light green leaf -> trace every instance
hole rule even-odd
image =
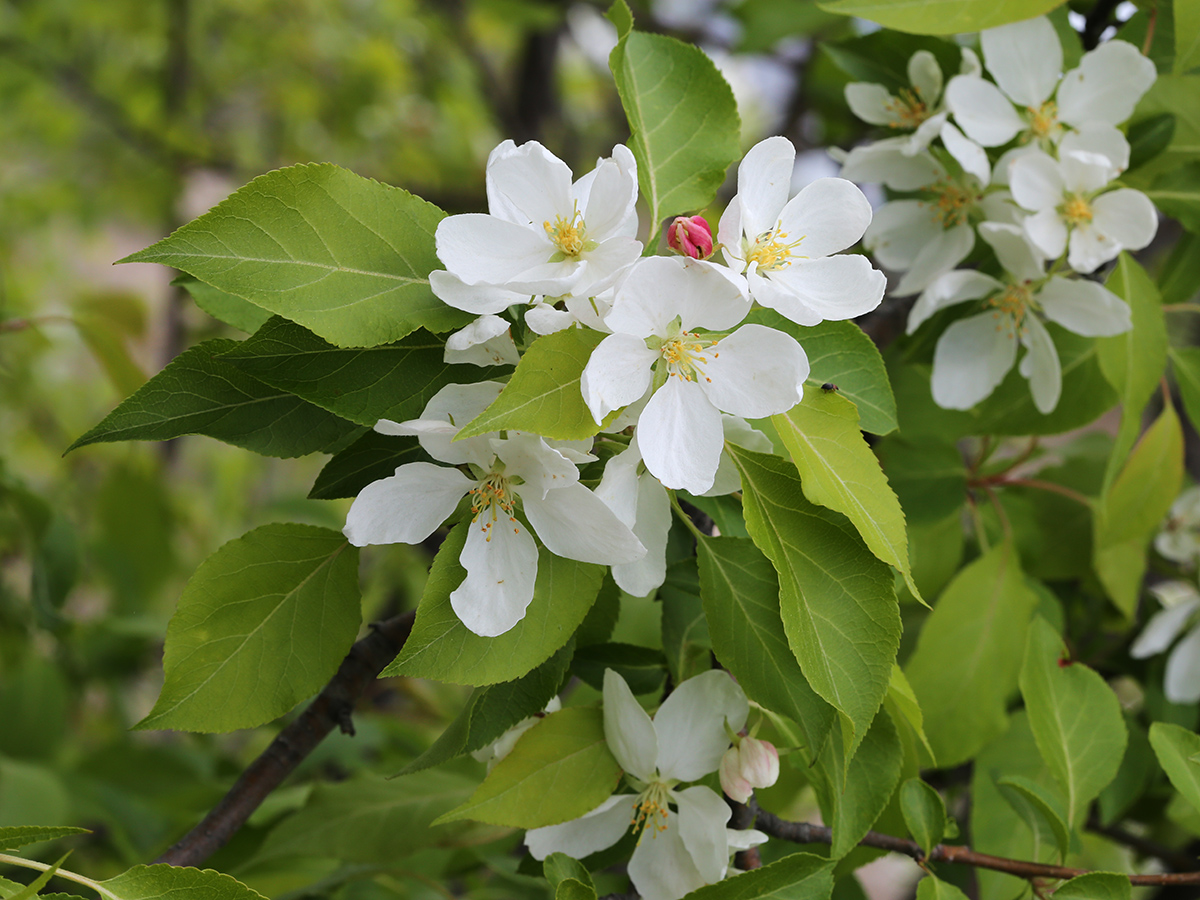
[[[1127,713],[1126,718],[1129,740],[1116,777],[1101,793],[1098,800],[1101,824],[1107,826],[1121,820],[1135,803],[1140,800],[1150,786],[1157,778],[1159,767],[1145,728]]]
[[[594,708],[574,707],[547,716],[522,736],[509,754],[498,763],[468,801],[440,818],[439,823],[468,818],[493,824],[527,829],[557,824],[582,816],[610,797],[617,786],[622,771],[605,742],[602,711]]]
[[[714,884],[704,886],[686,895],[685,900],[767,900],[828,900],[833,890],[833,861],[807,853],[795,853],[764,866]]]
[[[1083,664],[1067,659],[1062,637],[1039,615],[1034,619],[1030,628],[1020,675],[1020,686],[1039,751],[1067,795],[1067,822],[1070,827],[1081,822],[1087,806],[1116,775],[1127,742],[1127,734],[1116,695],[1098,674]]]
[[[914,691],[903,671],[898,665],[894,664],[892,670],[887,694],[885,698],[885,706],[893,716],[898,728],[901,720],[910,728],[914,736],[928,756],[927,767],[936,767],[936,757],[924,729],[924,717]]]
[[[631,10],[625,0],[615,0],[605,14],[617,30],[617,40],[624,38],[634,28],[634,22]]]
[[[924,725],[939,766],[954,766],[971,758],[988,742],[1004,733],[1007,723],[1006,705],[1017,686],[1026,628],[1039,599],[1027,586],[1014,549],[1009,544],[999,544],[960,571],[935,604],[933,611],[922,627],[915,652],[907,663],[906,673],[924,714]]]
[[[247,340],[239,343],[221,358],[257,380],[298,396],[341,417],[366,426],[374,426],[379,419],[401,421],[419,417],[434,394],[450,383],[472,383],[496,377],[508,369],[443,363],[444,341],[421,328],[396,343],[367,348],[338,348],[304,328],[281,317],[274,317]]]
[[[5,826],[0,828],[0,851],[14,850],[29,845],[49,841],[76,834],[88,834],[92,832],[87,829],[69,826]]]
[[[183,274],[174,279],[171,284],[183,287],[200,308],[216,319],[249,334],[253,334],[272,316],[271,312],[248,301],[218,289],[189,275]]]
[[[1011,775],[996,780],[996,785],[1003,797],[1022,819],[1034,834],[1037,841],[1044,844],[1043,832],[1049,834],[1058,850],[1060,862],[1065,859],[1070,847],[1070,834],[1061,797],[1031,779],[1018,775]]]
[[[597,433],[601,426],[595,422],[583,399],[580,387],[580,378],[593,350],[603,338],[602,334],[586,329],[570,328],[537,338],[523,355],[511,379],[491,405],[460,430],[456,439],[507,429],[529,431],[553,439],[571,440],[587,438]]]
[[[809,501],[841,513],[849,519],[876,557],[900,571],[914,596],[920,601],[920,593],[912,579],[908,558],[904,513],[879,464],[859,429],[857,410],[849,401],[834,392],[806,390],[802,401],[786,413],[772,416],[772,420],[799,472],[804,493]]]
[[[913,838],[927,857],[945,834],[946,814],[944,803],[939,793],[932,787],[918,778],[910,778],[901,785],[899,796],[901,810],[907,827]]]
[[[723,664],[733,673],[750,698],[800,724],[810,755],[818,754],[837,718],[833,708],[813,691],[791,651],[781,618],[779,582],[771,563],[750,540],[727,537],[707,538],[698,542],[701,593],[714,651]]]
[[[216,288],[295,321],[338,346],[372,346],[398,340],[421,326],[440,333],[467,323],[470,317],[435,298],[427,282],[430,270],[442,268],[434,248],[434,232],[444,212],[406,191],[358,176],[331,164],[296,165],[259,176],[202,216],[152,246],[126,258],[122,262],[154,262],[177,268]]]
[[[1149,739],[1158,760],[1174,787],[1195,808],[1200,812],[1200,764],[1194,758],[1200,751],[1200,736],[1177,725],[1156,721],[1150,726]]]
[[[917,885],[916,900],[967,900],[966,895],[957,887],[932,875],[927,875]]]
[[[1146,548],[1183,486],[1183,438],[1180,423],[1172,406],[1168,405],[1139,441],[1120,474],[1097,504],[1094,517],[1095,535],[1094,564],[1101,583],[1117,607],[1129,617],[1135,610],[1146,565]]]
[[[1184,74],[1200,65],[1200,5],[1191,0],[1174,0],[1173,6],[1174,14],[1175,57],[1173,68],[1173,74]]]
[[[945,35],[984,30],[1046,14],[1060,4],[1061,0],[1013,0],[1000,4],[987,0],[834,0],[817,3],[819,7],[830,12],[867,19],[894,30],[916,34]]]
[[[1109,486],[1134,444],[1140,429],[1142,412],[1150,396],[1163,376],[1167,358],[1167,338],[1165,320],[1157,288],[1143,269],[1127,253],[1121,253],[1117,266],[1105,285],[1129,304],[1134,326],[1123,334],[1097,340],[1097,352],[1101,369],[1109,383],[1119,392],[1122,405],[1122,419],[1106,474],[1105,485]]]
[[[1200,347],[1170,347],[1169,352],[1171,366],[1187,416],[1194,423],[1200,423]],[[1199,252],[1196,258],[1200,258]]]
[[[669,671],[674,683],[678,684],[712,667],[712,643],[702,602],[696,557],[689,557],[668,567],[666,579],[657,591],[657,598],[662,605],[662,638]]]
[[[511,630],[495,638],[480,637],[467,630],[454,613],[448,597],[466,575],[458,560],[466,537],[466,527],[459,525],[450,532],[438,553],[418,608],[413,630],[400,655],[385,670],[382,676],[405,675],[459,684],[486,685],[520,678],[549,657],[569,640],[594,603],[605,571],[604,567],[563,559],[541,548],[533,599],[523,619]]]
[[[92,443],[134,440],[162,441],[189,434],[202,434],[268,456],[291,458],[321,450],[345,438],[356,426],[289,393],[264,385],[219,357],[236,346],[236,341],[217,339],[202,342],[184,352],[68,448],[67,452]]]
[[[656,243],[663,217],[700,210],[712,202],[730,164],[740,156],[740,121],[732,90],[709,57],[699,48],[666,36],[630,31],[611,53],[609,62],[630,129],[629,145],[637,161],[640,192],[650,211],[651,246]]]
[[[1172,305],[1187,302],[1193,299],[1200,290],[1200,235],[1185,232],[1179,238],[1171,252],[1158,271],[1157,286],[1163,305]]]
[[[163,864],[136,866],[117,876],[99,883],[122,900],[184,900],[262,900],[262,895],[228,875],[209,869],[184,868]]]
[[[846,715],[855,733],[845,750],[850,753],[869,727],[886,693],[898,646],[901,627],[890,569],[871,555],[848,520],[807,502],[791,463],[729,444],[726,448],[741,472],[747,526],[756,544],[768,555],[779,575],[781,614],[787,638],[805,676],[817,694]]]
[[[358,552],[340,533],[307,525],[277,524],[262,526],[223,546],[199,567],[186,586],[168,627],[164,652],[165,685],[152,711],[135,728],[219,732],[254,727],[276,718],[319,690],[333,675],[353,643],[361,619],[358,580]]]
[[[597,894],[589,872],[580,862],[562,853],[555,852],[548,855],[543,862],[543,874],[555,889],[555,900],[596,900]]]
[[[1054,900],[1130,900],[1132,893],[1132,886],[1128,876],[1118,873],[1090,872],[1067,881],[1054,890]]]
[[[58,871],[62,863],[67,859],[68,853],[59,858],[51,867],[40,874],[31,882],[9,898],[9,900],[30,900],[38,895],[41,890]]]

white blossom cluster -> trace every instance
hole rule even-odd
[[[664,582],[672,489],[710,497],[740,490],[739,477],[724,449],[726,441],[769,452],[770,440],[745,422],[786,411],[800,401],[809,366],[804,350],[790,333],[743,321],[757,302],[804,326],[862,315],[880,304],[886,280],[863,255],[838,254],[861,239],[871,220],[871,207],[859,188],[843,178],[820,179],[789,198],[795,151],[788,140],[774,136],[751,148],[738,168],[738,189],[720,221],[716,247],[708,224],[698,216],[678,218],[667,230],[672,256],[642,256],[637,210],[638,184],[635,158],[623,145],[577,181],[566,165],[538,143],[501,143],[490,155],[486,175],[489,214],[450,215],[438,224],[435,247],[445,269],[430,273],[431,288],[445,303],[479,317],[447,340],[445,361],[501,366],[518,364],[523,350],[512,334],[536,336],[581,327],[603,334],[581,374],[579,394],[601,432],[595,440],[565,441],[510,429],[457,439],[458,432],[501,394],[502,382],[452,384],[436,393],[418,420],[377,423],[379,433],[415,436],[434,462],[411,462],[361,491],[349,512],[345,533],[354,545],[423,541],[470,498],[470,526],[460,560],[468,575],[449,598],[463,625],[483,637],[506,633],[522,619],[533,597],[540,544],[557,556],[611,566],[617,585],[634,596],[645,596]],[[595,441],[615,444],[595,491],[580,483],[579,465],[597,460]]]
[[[879,84],[853,83],[846,88],[846,100],[857,117],[898,133],[841,155],[843,177],[859,182],[880,182],[900,196],[878,209],[863,244],[885,268],[903,274],[893,292],[898,296],[919,295],[908,320],[909,334],[942,308],[970,302],[977,312],[946,327],[935,348],[932,381],[933,400],[946,409],[968,409],[990,395],[1016,362],[1019,344],[1026,349],[1018,370],[1028,380],[1036,407],[1045,414],[1056,408],[1061,392],[1061,364],[1044,319],[1086,337],[1111,336],[1131,328],[1128,305],[1095,281],[1084,278],[1124,250],[1147,247],[1158,227],[1155,207],[1143,193],[1120,186],[1119,177],[1129,164],[1130,146],[1119,128],[1157,77],[1154,65],[1129,43],[1115,39],[1085,54],[1077,67],[1063,73],[1063,49],[1051,21],[1041,17],[981,32],[982,65],[974,51],[963,47],[960,69],[948,82],[932,52],[915,52],[907,67],[911,86],[893,95]],[[989,246],[996,261],[995,275],[976,269],[956,269],[976,247],[976,233]]]

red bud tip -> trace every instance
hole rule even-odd
[[[667,242],[669,247],[678,253],[694,259],[706,259],[713,254],[713,236],[708,222],[701,216],[685,217],[681,216],[674,219],[667,227]]]

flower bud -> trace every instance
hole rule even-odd
[[[725,793],[739,803],[746,803],[754,788],[764,788],[775,784],[779,774],[779,762],[777,749],[769,742],[745,736],[737,745],[728,749],[722,758],[719,770],[720,782]]]
[[[701,216],[685,217],[681,216],[674,219],[667,228],[667,242],[670,248],[683,255],[696,259],[706,259],[713,254],[713,236],[708,222]]]

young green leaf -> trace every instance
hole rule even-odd
[[[1042,844],[1046,843],[1043,834],[1049,834],[1057,848],[1060,862],[1065,859],[1070,847],[1070,832],[1067,824],[1065,809],[1061,797],[1033,780],[1019,775],[1010,775],[996,780],[996,785],[1002,797],[1022,819],[1035,835],[1035,840]]]
[[[913,0],[832,0],[818,3],[819,7],[830,12],[867,19],[888,28],[908,33],[932,35],[951,35],[964,32],[975,32],[1043,15],[1059,5],[1062,0],[1014,0],[1001,4],[988,0],[939,0],[933,3]]]
[[[927,875],[918,883],[916,895],[917,900],[967,900],[966,895],[956,886],[940,879],[933,875]]]
[[[596,900],[597,893],[588,870],[578,861],[562,853],[550,853],[543,862],[543,873],[555,890],[555,900]]]
[[[168,626],[164,654],[165,685],[153,709],[135,728],[222,732],[258,726],[280,716],[321,688],[333,675],[353,643],[361,618],[358,579],[358,552],[340,533],[307,525],[277,524],[262,526],[226,544],[200,566],[185,587],[177,609]]]
[[[609,750],[604,735],[603,716],[599,709],[575,707],[549,715],[522,736],[508,756],[499,762],[467,802],[440,817],[435,824],[469,818],[493,824],[529,829],[557,824],[576,818],[592,810],[612,794],[620,778],[621,769]]]
[[[69,826],[5,826],[0,828],[0,851],[15,850],[28,845],[54,840],[71,835],[92,833],[87,829]]]
[[[61,865],[68,857],[69,853],[61,857],[29,884],[10,896],[7,900],[29,900],[38,896],[42,889],[58,871]]]
[[[163,864],[136,866],[121,874],[99,883],[109,892],[122,900],[165,900],[182,896],[210,900],[262,900],[262,895],[230,876],[211,869],[184,868]]]
[[[1054,892],[1055,900],[1130,900],[1132,893],[1132,886],[1128,876],[1119,873],[1091,872],[1071,879],[1059,886]]]
[[[903,671],[899,666],[894,664],[885,701],[885,705],[896,721],[897,727],[903,722],[910,728],[915,739],[920,742],[921,747],[928,755],[928,759],[922,766],[936,767],[936,757],[924,729],[924,717],[915,693]]]
[[[832,893],[834,881],[833,874],[834,864],[831,860],[806,853],[793,853],[763,867],[742,873],[736,877],[702,887],[688,894],[688,900],[809,900],[828,900]]]
[[[1150,726],[1149,739],[1160,764],[1175,788],[1195,809],[1200,810],[1200,764],[1195,758],[1200,752],[1200,736],[1177,725],[1161,722],[1156,722]]]
[[[1174,11],[1175,55],[1173,70],[1174,74],[1182,74],[1200,66],[1200,7],[1193,3],[1177,0],[1173,5]]]
[[[927,857],[935,846],[941,841],[945,832],[946,814],[944,803],[939,793],[932,787],[918,778],[910,778],[901,785],[899,796],[901,810],[909,832]]]

